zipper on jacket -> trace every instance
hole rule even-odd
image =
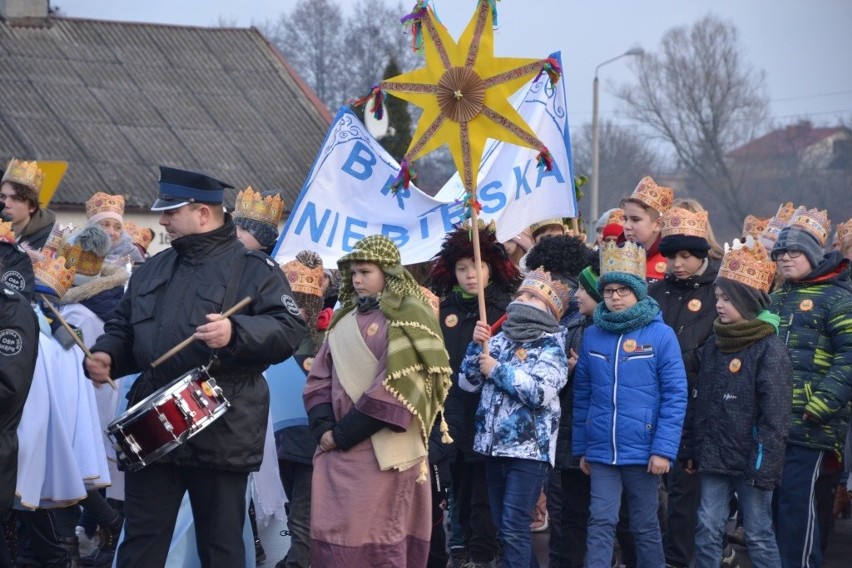
[[[788,323],[788,327],[785,338],[785,346],[789,345],[788,344],[795,312],[794,312],[790,314],[790,315]]]
[[[618,365],[621,342],[623,338],[623,334],[621,334],[618,339],[614,358],[614,370],[613,393],[613,416],[611,437],[613,452],[613,458],[612,465],[617,464],[617,448],[616,441],[617,419],[617,397],[618,375]]]
[[[758,452],[755,466],[755,470],[760,470],[762,464],[764,445],[763,443],[759,443],[758,446]]]

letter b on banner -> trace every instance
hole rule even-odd
[[[366,144],[360,141],[356,141],[350,153],[341,169],[346,173],[359,180],[363,181],[369,179],[373,173],[373,167],[377,162],[377,158]]]

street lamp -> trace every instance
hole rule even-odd
[[[640,46],[629,50],[615,57],[596,65],[593,86],[592,139],[593,146],[592,151],[591,200],[591,220],[592,228],[597,221],[599,216],[599,132],[598,109],[599,86],[598,71],[601,67],[624,57],[631,56],[644,56],[644,51]],[[594,235],[594,231],[590,231],[589,235]]]

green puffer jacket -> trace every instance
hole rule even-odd
[[[772,294],[772,305],[768,308],[782,318],[779,334],[787,346],[794,367],[792,414],[788,443],[811,448],[842,452],[850,415],[849,402],[852,397],[852,284],[849,262],[836,253],[826,255],[823,262],[807,280],[785,284]],[[806,412],[810,419],[802,419]]]

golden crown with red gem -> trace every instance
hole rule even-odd
[[[38,166],[37,161],[23,161],[12,158],[6,168],[6,170],[0,182],[14,182],[25,186],[31,189],[37,194],[41,191],[44,179],[44,173]]]
[[[673,190],[668,187],[660,186],[649,176],[645,176],[640,180],[629,199],[638,201],[662,214],[671,208],[673,204]]]
[[[322,261],[318,254],[312,251],[302,251],[296,255],[296,259],[290,261],[282,265],[281,268],[284,273],[293,292],[322,297],[324,294],[322,287],[324,277],[324,273]]]
[[[825,246],[830,234],[831,223],[826,210],[819,210],[815,208],[809,210],[802,206],[800,206],[790,220],[788,226],[798,228],[805,231],[813,236],[819,242],[820,246]]]
[[[706,239],[708,231],[708,211],[698,211],[694,212],[678,207],[674,207],[662,214],[663,222],[662,237],[674,235],[694,236]]]
[[[746,235],[744,242],[736,238],[731,245],[726,244],[724,255],[718,276],[734,281],[764,292],[768,292],[772,285],[776,270],[776,264],[772,262],[762,244],[754,239],[751,235]]]
[[[646,278],[646,253],[644,247],[638,244],[627,241],[621,247],[613,242],[607,242],[601,253],[600,262],[600,277],[611,272],[617,272],[630,274],[634,275],[643,280]]]
[[[614,224],[624,226],[624,211],[620,208],[616,208],[611,211],[606,221],[605,225]]]
[[[786,227],[795,213],[796,209],[792,202],[787,202],[780,206],[777,213],[768,223],[766,228],[758,238],[767,250],[771,250],[777,240],[782,229]]]
[[[840,223],[837,227],[838,240],[840,244],[841,249],[852,242],[852,218],[844,223]]]
[[[771,218],[760,218],[750,214],[744,219],[742,231],[743,235],[750,235],[756,238],[765,231]]]
[[[116,216],[122,218],[124,214],[125,204],[125,200],[123,196],[119,195],[111,195],[104,192],[97,192],[88,199],[85,205],[87,218],[91,218],[96,215],[105,214],[112,217]]]
[[[243,191],[239,192],[236,201],[234,215],[235,218],[241,218],[252,219],[257,221],[277,228],[283,213],[283,201],[278,194],[263,196],[262,193],[254,191],[250,185]]]
[[[33,268],[35,278],[51,289],[55,293],[57,297],[62,298],[68,290],[73,284],[76,270],[73,266],[66,266],[66,259],[61,256],[54,258],[45,258],[34,263]]]
[[[551,274],[543,269],[543,267],[540,267],[535,270],[528,272],[525,276],[517,291],[519,293],[525,291],[535,296],[544,302],[557,319],[561,318],[565,311],[572,295],[570,287],[557,279],[551,278]]]
[[[148,247],[153,239],[153,232],[147,228],[140,227],[131,221],[126,221],[123,226],[124,230],[129,234],[133,242],[137,244],[147,251]]]

